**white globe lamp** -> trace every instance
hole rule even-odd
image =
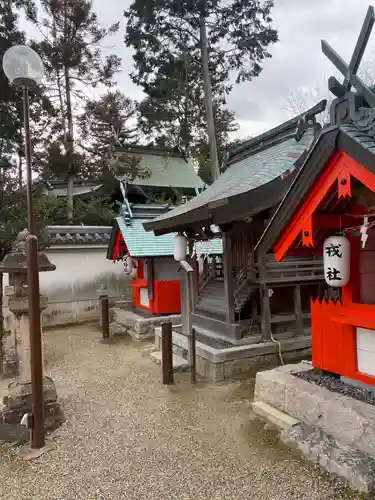
[[[43,63],[39,55],[34,50],[29,47],[21,45],[15,45],[6,51],[3,57],[3,70],[10,82],[16,86],[25,87],[33,87],[40,84],[44,75],[44,68]]]
[[[185,260],[186,258],[187,246],[187,238],[183,235],[181,234],[177,234],[174,239],[174,258],[175,260],[180,262]]]

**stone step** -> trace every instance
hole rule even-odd
[[[173,354],[173,370],[174,372],[181,371],[187,371],[189,370],[189,366],[188,361],[184,359],[176,354]],[[160,351],[154,351],[150,353],[150,358],[157,364],[161,364],[162,360],[162,352]]]
[[[285,413],[262,401],[255,401],[252,405],[254,413],[260,417],[267,420],[271,423],[282,429],[292,430],[296,426],[300,424],[298,420]]]
[[[305,423],[295,427],[291,430],[281,430],[281,441],[288,446],[299,451],[310,460],[317,463],[329,472],[347,480],[352,488],[362,493],[369,494],[375,492],[375,459],[357,449],[347,446],[340,445],[333,437],[326,434],[320,429],[316,427],[309,427]]]

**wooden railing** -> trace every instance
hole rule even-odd
[[[317,281],[324,280],[323,263],[322,259],[298,259],[289,259],[279,263],[279,262],[272,260],[267,261],[266,264],[265,281],[269,283],[273,283],[292,282],[297,280],[302,281]],[[255,264],[256,274],[256,282],[260,282],[259,275],[259,264]]]
[[[200,292],[205,288],[208,283],[212,278],[212,273],[211,269],[208,269],[205,273],[200,276],[198,284],[198,292]]]

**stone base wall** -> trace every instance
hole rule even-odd
[[[375,458],[375,407],[342,394],[332,392],[325,388],[293,376],[292,373],[311,369],[312,367],[304,363],[296,365],[289,365],[257,374],[254,401],[262,401],[310,426],[318,428],[345,445],[354,446],[363,452]]]
[[[287,418],[291,417],[296,423],[291,429],[281,428],[281,440],[287,445],[300,452],[313,462],[317,463],[329,472],[340,476],[348,481],[352,488],[367,494],[375,492],[375,406],[355,399],[342,393],[330,391],[326,388],[307,381],[293,375],[293,373],[311,370],[313,365],[305,363],[284,366],[258,373],[256,379],[254,400],[255,404],[262,404],[266,414],[270,416],[280,411]]]
[[[205,377],[214,382],[218,382],[238,376],[247,374],[254,375],[260,370],[277,366],[281,364],[277,344],[271,343],[263,343],[247,346],[237,346],[233,348],[218,350],[197,342],[196,347],[196,366],[198,374]],[[304,359],[309,359],[311,356],[311,339],[306,337],[281,342],[281,347],[283,362],[287,363]],[[173,332],[173,352],[184,359],[188,359],[187,338],[179,333]],[[155,348],[161,351],[161,328],[155,328]]]
[[[118,334],[123,328],[123,333],[129,334],[135,341],[145,341],[154,339],[155,333],[155,328],[160,326],[163,322],[171,321],[173,325],[177,325],[181,323],[181,315],[157,316],[146,318],[132,311],[119,307],[115,307],[111,309],[113,322],[115,323],[114,329]]]

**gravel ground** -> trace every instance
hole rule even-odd
[[[139,348],[124,340],[104,345],[94,327],[83,326],[62,330],[49,331],[45,336],[46,374],[51,375],[56,383],[67,421],[54,435],[55,449],[35,461],[25,462],[9,453],[4,448],[0,448],[0,499],[13,500],[100,500],[173,500],[241,500],[245,499],[264,500],[360,500],[360,496],[350,493],[339,480],[334,479],[300,458],[294,457],[280,445],[273,432],[253,417],[250,410],[253,381],[239,381],[222,384],[208,384],[201,381],[192,389],[187,374],[177,374],[175,387],[164,387],[161,383],[161,369]]]
[[[325,388],[333,392],[339,393],[353,398],[360,401],[373,405],[375,405],[375,391],[363,388],[354,387],[343,382],[337,377],[317,371],[313,369],[306,371],[300,372],[293,374],[297,377]]]

